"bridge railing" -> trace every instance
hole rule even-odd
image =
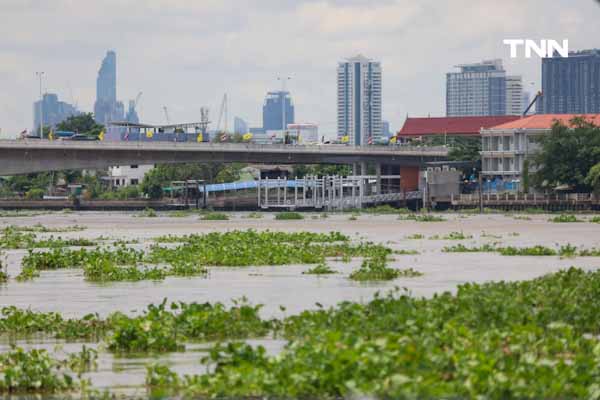
[[[446,146],[420,146],[398,145],[378,146],[380,145],[361,146],[336,144],[318,145],[305,145],[265,144],[244,143],[180,142],[152,141],[82,141],[33,139],[0,140],[0,146],[6,145],[10,147],[54,147],[101,148],[132,148],[164,149],[173,148],[182,149],[186,148],[195,149],[235,150],[252,151],[287,151],[311,153],[326,153],[330,152],[351,153],[361,152],[372,153],[447,153],[448,149]]]

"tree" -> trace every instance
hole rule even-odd
[[[586,175],[585,183],[591,187],[594,192],[595,193],[599,195],[600,195],[600,162],[599,162],[592,167],[588,173],[587,177]]]
[[[62,131],[70,131],[82,134],[93,136],[98,136],[100,132],[104,130],[104,126],[96,123],[93,117],[93,113],[82,113],[82,114],[71,116],[57,125],[55,129]]]
[[[158,199],[162,197],[163,193],[163,187],[167,186],[173,181],[196,180],[203,180],[207,182],[230,182],[239,179],[239,171],[243,168],[243,164],[235,164],[229,165],[213,163],[205,164],[189,163],[183,164],[164,164],[158,165],[146,174],[141,184],[141,191],[153,199]]]
[[[600,128],[580,117],[570,120],[569,126],[556,122],[553,126],[550,133],[542,136],[538,139],[541,148],[532,160],[537,169],[533,177],[534,184],[538,187],[547,187],[554,188],[561,185],[568,185],[572,190],[586,192],[592,189],[591,181],[586,180],[590,171],[600,160]]]

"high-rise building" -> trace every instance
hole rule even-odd
[[[593,49],[570,52],[568,57],[542,58],[542,91],[543,95],[538,103],[539,107],[538,113],[551,114],[578,113],[600,113],[600,49]]]
[[[139,117],[136,110],[136,104],[135,100],[129,100],[129,107],[126,115],[125,118],[126,121],[132,123],[139,123]]]
[[[278,91],[274,92],[268,92],[263,107],[263,128],[265,131],[272,130],[283,130],[286,125],[294,122],[294,106],[289,92],[285,91]],[[285,122],[282,126],[283,118],[282,113],[285,113]]]
[[[388,121],[382,121],[382,136],[385,137],[390,137],[391,135],[390,129],[390,125]]]
[[[501,59],[483,61],[479,63],[458,65],[460,72],[451,72],[446,74],[446,115],[450,117],[459,116],[490,116],[506,114],[506,73],[502,65]]]
[[[97,122],[105,125],[111,121],[123,120],[124,116],[124,108],[123,103],[117,101],[117,93],[116,89],[117,83],[116,60],[116,53],[113,51],[108,51],[103,61],[97,77],[97,92],[96,101],[94,107],[94,117]]]
[[[524,109],[523,104],[523,84],[521,76],[506,76],[506,115],[521,115]]]
[[[243,135],[249,132],[248,129],[248,125],[245,121],[245,120],[241,118],[236,116],[235,118],[234,116],[234,133]]]
[[[382,135],[382,71],[380,63],[369,59],[361,55],[359,55],[338,63],[337,72],[337,113],[338,137],[348,136],[350,144],[357,145],[363,145],[380,139]]]
[[[57,95],[52,93],[44,93],[42,100],[35,101],[33,106],[34,122],[34,129],[39,133],[40,119],[40,101],[42,102],[43,126],[55,127],[59,123],[67,119],[68,117],[80,114],[80,112],[73,106],[65,102],[59,101]]]

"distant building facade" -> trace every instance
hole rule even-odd
[[[240,134],[242,135],[248,133],[248,125],[245,121],[245,120],[239,117],[234,117],[234,133],[236,134]]]
[[[458,65],[460,72],[451,72],[446,74],[446,116],[450,117],[461,116],[489,116],[506,114],[506,73],[502,65],[501,59],[483,61],[479,63]]]
[[[523,84],[521,76],[506,76],[506,115],[521,115],[524,109],[523,104]]]
[[[68,117],[80,114],[76,107],[70,104],[58,100],[58,95],[51,93],[47,93],[43,95],[42,100],[35,101],[33,106],[34,124],[34,129],[39,131],[40,121],[40,102],[41,104],[43,119],[43,125],[46,126],[54,127],[61,122],[67,119]]]
[[[125,118],[126,121],[132,123],[139,123],[139,117],[136,110],[136,104],[135,100],[130,100],[129,103],[129,107],[126,115]]]
[[[119,121],[124,119],[124,107],[122,102],[117,101],[117,93],[116,88],[117,84],[116,55],[115,51],[108,51],[102,62],[101,68],[98,73],[96,89],[96,101],[94,107],[94,115],[96,122],[105,125],[111,121]]]
[[[337,130],[338,137],[348,136],[350,144],[357,145],[364,145],[372,141],[373,143],[382,137],[382,69],[380,63],[367,58],[361,55],[338,62],[337,73]]]
[[[295,122],[294,107],[290,93],[286,91],[277,91],[273,92],[268,92],[263,107],[263,124],[262,128],[266,131],[273,130],[283,130],[285,125],[293,123]],[[283,113],[285,113],[285,123],[283,120]]]
[[[298,123],[296,124],[288,124],[287,128],[289,133],[292,137],[297,138],[298,143],[301,144],[317,143],[319,140],[318,129],[318,125],[310,123]]]
[[[600,49],[593,49],[574,52],[569,52],[569,57],[542,58],[542,90],[543,96],[538,103],[540,107],[538,113],[548,114],[581,113],[600,113]]]
[[[390,125],[388,121],[382,121],[382,136],[385,137],[389,137],[391,136]]]

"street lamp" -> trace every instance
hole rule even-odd
[[[286,123],[286,90],[286,82],[292,79],[290,78],[292,77],[277,77],[277,81],[278,80],[282,82],[282,92],[281,96],[282,106],[282,132],[284,136],[284,143],[285,143]]]
[[[36,72],[36,76],[40,77],[39,78],[39,82],[40,102],[39,112],[40,114],[40,131],[39,136],[41,140],[43,137],[43,103],[42,84],[42,80],[44,73],[43,71],[38,71],[40,72]]]

